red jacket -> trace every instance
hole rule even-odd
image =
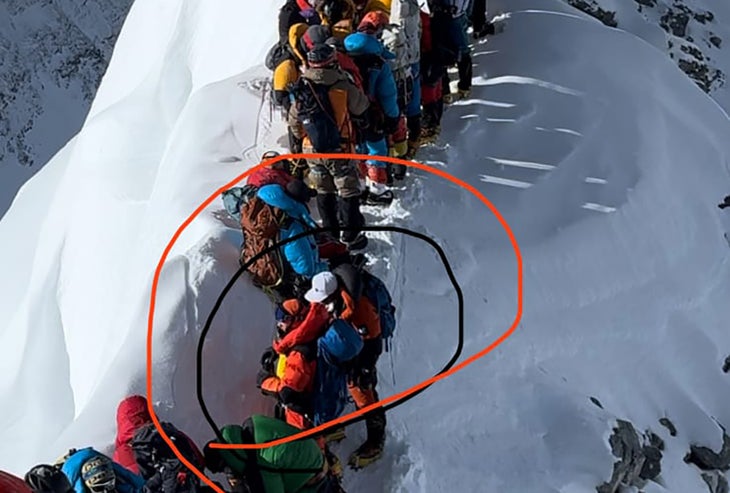
[[[300,325],[288,332],[282,339],[273,342],[272,346],[275,351],[280,354],[286,354],[295,346],[308,343],[320,337],[329,326],[331,316],[325,305],[318,303],[311,303],[306,316]]]
[[[344,309],[340,317],[349,322],[357,328],[365,327],[367,331],[363,338],[364,340],[373,339],[381,335],[381,329],[379,315],[377,310],[372,302],[363,295],[357,303],[343,288],[341,294],[344,304]]]
[[[340,66],[343,70],[352,76],[355,84],[360,90],[363,90],[363,82],[361,74],[358,67],[350,56],[345,53],[338,51],[337,54],[337,59]]]
[[[139,469],[132,449],[130,443],[136,431],[142,426],[153,421],[148,413],[147,401],[145,397],[138,395],[134,395],[124,399],[119,405],[117,411],[117,436],[115,442],[115,450],[113,456],[113,460],[134,473],[139,475]]]
[[[11,474],[0,471],[0,493],[32,493],[29,487],[25,484],[23,480],[12,475]]]
[[[420,45],[421,53],[429,53],[432,49],[432,41],[431,20],[430,15],[421,10],[420,14],[421,24],[421,41]]]

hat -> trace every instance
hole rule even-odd
[[[302,42],[306,48],[306,52],[310,50],[318,44],[324,44],[327,39],[332,35],[328,26],[320,25],[314,25],[309,27],[302,37]]]
[[[324,44],[316,44],[307,54],[308,65],[313,68],[323,68],[335,64],[337,60],[336,50],[331,46]]]
[[[298,201],[306,204],[309,200],[317,195],[316,191],[308,186],[301,180],[297,179],[293,179],[287,184],[285,189],[288,195]]]
[[[305,293],[304,298],[310,302],[321,302],[328,298],[336,292],[338,287],[338,282],[334,274],[326,271],[315,275],[312,279],[312,287]]]
[[[379,10],[375,10],[367,13],[363,18],[358,26],[357,31],[376,35],[383,31],[390,23],[389,16],[385,13]]]

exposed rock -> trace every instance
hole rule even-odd
[[[725,360],[723,366],[723,372],[728,373],[729,370],[730,372],[730,356],[727,356]],[[0,106],[0,110],[2,108],[1,104]]]
[[[708,486],[710,493],[730,493],[730,488],[727,480],[723,474],[718,471],[713,471],[711,472],[703,472],[701,475],[702,478]]]
[[[717,453],[709,448],[701,446],[691,445],[689,454],[684,458],[685,462],[693,464],[703,470],[718,470],[725,471],[730,469],[730,438],[723,430],[723,444],[721,450]]]
[[[611,479],[596,488],[598,493],[617,493],[622,486],[633,486],[641,488],[650,480],[656,480],[661,472],[661,464],[663,443],[659,437],[649,431],[641,438],[631,423],[623,420],[618,420],[614,432],[609,439],[613,455],[620,459],[615,463]]]
[[[668,429],[669,432],[672,437],[676,436],[677,432],[676,428],[673,423],[668,419],[670,418],[662,417],[664,418],[660,418],[659,423]]]
[[[688,45],[682,45],[680,48],[681,51],[685,53],[690,55],[699,61],[704,61],[704,57],[702,53],[698,48]]]
[[[639,4],[641,6],[651,7],[655,7],[656,5],[656,0],[635,0],[635,2]]]
[[[593,404],[602,409],[604,409],[600,401],[596,398],[591,396],[590,399]]]
[[[686,35],[687,28],[690,18],[689,13],[681,10],[675,10],[670,8],[660,19],[660,26],[666,31],[676,36],[684,38]]]
[[[567,0],[569,4],[587,14],[597,19],[607,26],[616,28],[618,24],[615,19],[616,12],[605,10],[598,5],[595,0]]]
[[[718,36],[715,35],[711,36],[709,40],[716,48],[720,48],[721,47],[722,39]],[[726,363],[727,365],[727,361],[726,359]]]

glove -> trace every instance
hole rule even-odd
[[[264,369],[261,369],[257,374],[256,384],[257,388],[261,389],[264,381],[269,378],[274,376],[274,373],[268,371]]]
[[[268,371],[269,374],[273,374],[275,370],[275,361],[278,357],[277,353],[273,347],[268,347],[264,352],[261,357],[261,365],[264,370]],[[275,340],[274,344],[277,342]]]

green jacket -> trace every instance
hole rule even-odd
[[[324,458],[321,450],[314,439],[305,439],[261,449],[256,451],[259,466],[284,470],[280,473],[264,470],[260,470],[266,493],[316,493],[316,487],[304,487],[305,483],[318,473],[314,472],[308,473],[286,473],[285,469],[308,469],[321,470],[324,464]],[[280,420],[262,415],[253,415],[244,426],[253,426],[254,441],[258,444],[289,436],[302,431]],[[243,474],[247,465],[237,455],[245,456],[248,451],[239,449],[235,455],[232,451],[222,450],[221,454],[228,465],[236,474]],[[234,444],[243,444],[244,427],[239,425],[229,425],[222,428],[221,432],[226,442]]]

